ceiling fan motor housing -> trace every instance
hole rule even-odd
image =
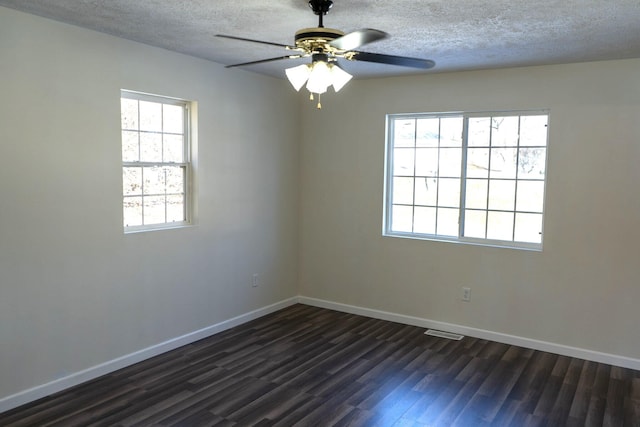
[[[346,34],[340,30],[322,27],[316,27],[314,28],[307,28],[299,30],[295,34],[295,41],[296,45],[299,43],[307,41],[322,41],[328,43],[337,38],[341,37]]]
[[[306,52],[315,53],[330,52],[338,50],[327,45],[332,41],[345,35],[345,33],[340,30],[322,27],[316,27],[314,28],[307,28],[300,30],[295,33],[295,43],[296,47],[304,49]]]

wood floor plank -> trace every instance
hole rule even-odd
[[[591,396],[585,420],[585,426],[602,426],[604,421],[604,416],[606,404],[606,399],[598,396]]]
[[[132,426],[385,426],[411,427],[492,426],[640,426],[640,372],[470,337],[455,341],[425,335],[421,328],[298,304],[26,405],[0,414],[0,425],[9,427],[30,426]]]

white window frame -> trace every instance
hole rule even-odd
[[[139,101],[145,101],[183,107],[184,116],[183,117],[183,162],[147,162],[137,161],[131,162],[122,160],[122,172],[127,167],[151,167],[176,166],[184,168],[185,172],[183,185],[184,203],[184,221],[176,221],[129,226],[124,223],[124,215],[122,222],[125,234],[149,231],[179,228],[191,226],[193,223],[193,197],[192,190],[193,186],[192,155],[192,137],[191,133],[192,125],[192,102],[182,99],[127,90],[122,89],[120,95],[120,99],[131,99]],[[124,202],[126,197],[123,187],[122,198],[122,208],[124,211]],[[120,129],[122,134],[124,130],[121,123]]]
[[[383,236],[406,238],[457,243],[538,251],[542,250],[544,235],[544,220],[546,208],[546,188],[548,172],[550,110],[522,110],[520,111],[464,112],[425,113],[387,114],[386,119],[385,168],[383,219]],[[547,118],[547,126],[545,146],[545,167],[543,185],[541,238],[540,243],[524,242],[512,240],[498,240],[487,238],[474,238],[464,236],[465,207],[465,196],[466,186],[469,179],[466,175],[466,168],[468,148],[468,124],[470,118],[521,116],[538,116],[544,114]],[[458,227],[458,236],[453,236],[434,234],[425,234],[392,230],[393,212],[393,194],[394,176],[393,172],[394,158],[394,126],[396,121],[404,119],[441,118],[459,117],[463,118],[462,135],[462,154],[460,174],[460,193]],[[507,211],[515,214],[519,212],[514,204],[514,209]],[[415,209],[416,205],[415,199],[411,206]],[[516,177],[514,181],[526,181]],[[487,181],[492,181],[489,176]],[[416,178],[415,173],[411,177]]]

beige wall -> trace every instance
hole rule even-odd
[[[297,117],[297,101],[285,82],[238,70],[229,71],[215,64],[0,8],[0,398],[37,386],[273,303],[297,295],[298,147],[296,120],[281,127],[281,117]],[[122,88],[198,101],[197,194],[198,208],[197,225],[192,228],[124,235],[122,226],[119,97]],[[259,273],[260,287],[251,288],[252,273]]]
[[[634,358],[640,358],[640,189],[640,60],[606,62],[354,81],[337,96],[325,96],[322,112],[305,108],[303,124],[305,132],[301,154],[301,198],[300,295],[412,316]],[[544,251],[538,252],[382,237],[383,175],[386,113],[550,109],[550,123]],[[472,302],[460,301],[462,285],[471,287]]]

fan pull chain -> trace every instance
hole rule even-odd
[[[317,109],[321,109],[322,108],[321,101],[321,94],[318,94],[317,93],[318,97]],[[311,91],[309,99],[310,101],[314,101],[314,95]]]

